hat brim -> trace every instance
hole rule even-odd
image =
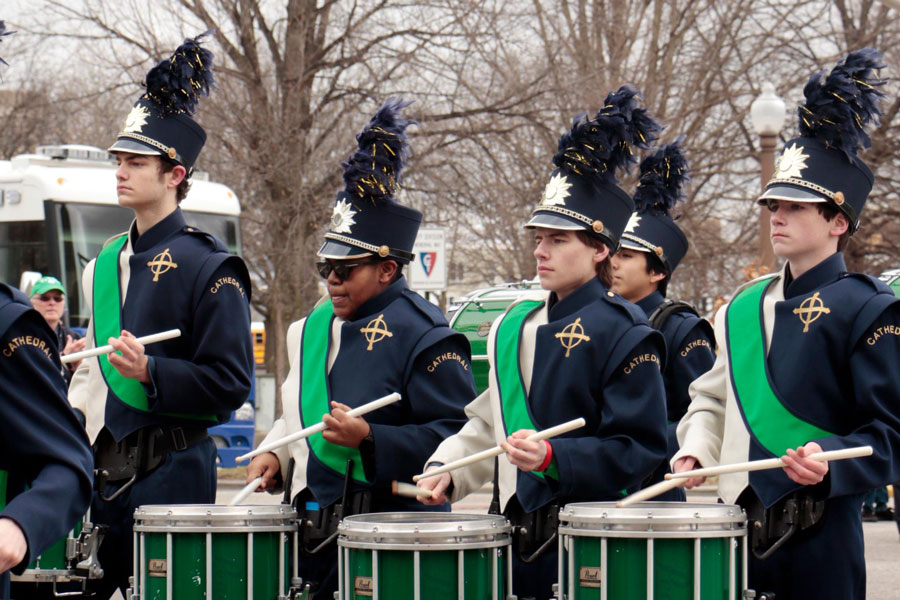
[[[65,297],[66,292],[64,287],[55,285],[51,285],[51,286],[43,288],[39,290],[32,288],[31,293],[32,296],[43,294],[52,291],[60,291]]]
[[[327,239],[317,253],[318,258],[331,259],[339,260],[361,258],[374,255],[371,252],[336,240]]]
[[[623,236],[620,242],[621,249],[622,248],[649,253],[650,251],[647,247],[642,246],[635,242],[629,240]]]
[[[532,216],[529,222],[523,226],[527,229],[533,229],[538,227],[551,229],[576,231],[581,230],[587,230],[586,224],[574,221],[563,216],[549,213],[538,212]]]
[[[757,204],[765,204],[767,200],[779,200],[795,202],[820,203],[828,202],[828,200],[815,192],[798,187],[786,185],[774,185],[767,188],[763,194],[757,200]]]
[[[124,152],[128,153],[148,156],[153,155],[161,156],[162,152],[158,149],[151,146],[132,139],[120,138],[111,146],[106,150],[111,153],[116,152]]]

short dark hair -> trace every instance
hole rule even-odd
[[[655,273],[666,276],[657,283],[657,289],[665,298],[667,291],[667,287],[670,279],[671,273],[666,269],[661,260],[657,255],[649,252],[642,253],[646,256],[646,270],[647,274]]]
[[[192,184],[189,179],[190,173],[185,167],[186,171],[185,176],[176,189],[176,199],[179,204],[187,195]],[[176,166],[183,166],[165,156],[159,155],[159,171],[160,175],[171,172]]]
[[[612,285],[612,274],[609,256],[606,259],[595,265],[596,278],[608,288]],[[608,245],[603,240],[583,230],[576,230],[576,236],[581,242],[590,247],[595,249],[599,249]]]
[[[838,239],[837,251],[843,251],[846,247],[852,234],[852,224],[849,217],[839,209],[837,207],[827,203],[816,203],[817,210],[828,222],[832,221],[840,214],[844,214],[848,222],[848,228]]]

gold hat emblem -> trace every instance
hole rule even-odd
[[[145,124],[147,123],[147,118],[150,116],[150,112],[144,107],[139,105],[133,107],[127,117],[122,131],[123,133],[140,132]]]
[[[816,320],[823,314],[830,314],[830,309],[824,306],[823,302],[819,297],[819,292],[815,292],[811,297],[805,299],[798,308],[793,309],[793,314],[797,314],[804,325],[803,333],[807,332],[810,323]]]
[[[178,265],[173,260],[168,248],[158,254],[150,261],[147,264],[154,276],[152,281],[157,282],[160,275],[166,273],[168,270],[178,268]]]
[[[834,201],[836,205],[840,206],[845,202],[845,198],[844,194],[840,191],[838,191],[834,193],[833,197],[833,201]]]
[[[584,341],[590,341],[590,337],[584,333],[583,327],[580,323],[580,317],[573,322],[569,324],[560,332],[555,334],[555,337],[560,340],[562,347],[566,349],[565,358],[569,357],[571,349],[577,346]]]
[[[604,228],[602,221],[598,220],[594,220],[592,224],[592,229],[595,233],[599,234],[603,232]]]
[[[371,351],[374,344],[381,341],[386,337],[393,337],[393,333],[388,330],[382,314],[381,313],[378,317],[368,322],[366,326],[360,330],[364,334],[368,344],[367,351]]]
[[[807,168],[806,160],[811,157],[803,152],[803,149],[793,143],[791,147],[785,148],[777,163],[775,173],[772,179],[799,178],[802,176],[802,172]]]
[[[558,173],[551,177],[546,186],[540,204],[547,206],[565,205],[565,200],[570,196],[569,189],[573,185],[569,183],[564,175]]]
[[[390,251],[389,247],[387,245],[384,245],[380,246],[377,253],[379,257],[384,258],[385,258],[389,255]]]

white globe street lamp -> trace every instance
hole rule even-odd
[[[784,124],[786,113],[784,101],[775,94],[775,86],[767,81],[762,84],[762,90],[760,94],[752,103],[750,109],[750,117],[753,128],[760,138],[760,150],[759,157],[761,173],[761,187],[763,191],[774,173],[776,139]],[[770,224],[768,210],[760,206],[759,221],[759,267],[767,267],[771,273],[775,266],[775,258],[770,239]]]

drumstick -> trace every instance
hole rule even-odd
[[[262,476],[259,476],[250,482],[236,494],[229,504],[232,506],[240,504],[244,500],[255,490],[258,488],[262,481]]]
[[[772,458],[717,466],[676,473],[669,473],[665,475],[665,479],[681,479],[697,477],[706,477],[730,473],[756,471],[784,467],[785,463],[779,458]],[[868,456],[873,455],[873,448],[869,446],[860,446],[838,450],[814,453],[807,456],[808,459],[821,462]]]
[[[61,357],[61,363],[66,364],[101,355],[110,353],[115,350],[111,344],[65,355]],[[145,346],[149,344],[179,337],[181,333],[180,329],[174,329],[136,338],[136,341]]]
[[[303,439],[326,429],[327,428],[323,421],[276,440],[247,453],[236,458],[236,462],[241,462],[245,460],[270,451],[298,440]],[[348,411],[346,414],[351,417],[355,417],[363,415],[400,400],[402,395],[395,392]]]
[[[392,494],[400,496],[413,498],[424,497],[432,497],[432,492],[408,483],[396,481],[392,481]]]
[[[616,507],[625,507],[632,504],[653,498],[679,486],[684,482],[679,479],[673,479],[671,480],[665,480],[657,483],[628,496],[617,502]]]
[[[479,461],[494,457],[504,453],[504,449],[499,445],[494,447],[446,464],[426,473],[413,476],[415,482],[461,468]],[[526,439],[532,441],[545,440],[584,426],[587,422],[582,418],[578,418],[544,430],[530,434]]]

